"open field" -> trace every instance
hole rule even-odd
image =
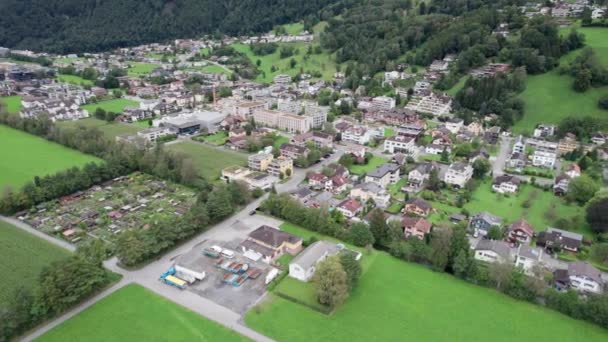
[[[173,144],[166,147],[170,150],[184,153],[190,157],[194,163],[199,169],[201,176],[209,181],[213,181],[217,179],[221,176],[221,170],[226,167],[233,165],[247,165],[247,156],[238,152],[224,151],[210,147],[205,146],[201,144],[192,142],[179,142],[181,143]]]
[[[284,25],[284,27],[287,33],[291,35],[297,35],[301,33],[304,29],[304,24],[301,22],[296,22],[298,23],[293,23]]]
[[[78,85],[87,85],[92,86],[93,82],[90,80],[84,79],[78,76],[73,75],[69,75],[59,74],[56,79],[60,82],[73,84]]]
[[[22,286],[29,289],[36,283],[40,272],[43,268],[52,262],[63,258],[69,256],[69,252],[61,248],[51,244],[33,235],[19,229],[7,223],[0,221],[0,261],[0,273],[6,276],[0,277],[0,307],[5,304],[16,288]]]
[[[228,137],[228,134],[224,131],[220,131],[220,132],[213,134],[205,136],[197,136],[195,139],[198,141],[206,142],[213,145],[217,146],[221,146],[225,144]]]
[[[1,96],[0,101],[3,102],[6,107],[7,111],[12,114],[17,113],[21,111],[22,106],[21,102],[22,98],[21,96],[8,96],[6,97],[2,97]]]
[[[139,107],[139,103],[136,101],[120,98],[122,99],[114,99],[100,102],[91,104],[83,105],[82,108],[88,111],[90,116],[94,114],[97,108],[101,108],[107,112],[122,113],[125,107],[131,106],[135,107]]]
[[[141,77],[146,76],[151,73],[154,69],[158,68],[161,65],[149,63],[132,63],[130,68],[128,70],[128,75],[134,77]]]
[[[75,121],[67,121],[59,122],[58,125],[61,128],[74,128],[80,125],[87,127],[96,127],[102,131],[107,138],[112,139],[119,135],[128,134],[135,134],[144,128],[137,125],[130,124],[112,123],[90,117],[90,118],[83,119]],[[146,123],[146,128],[148,127]]]
[[[51,174],[76,166],[82,166],[90,162],[99,162],[100,160],[96,158],[62,146],[39,137],[2,125],[0,125],[0,146],[3,146],[0,150],[0,190],[9,185],[15,189],[19,188],[36,176],[43,176]]]
[[[492,192],[491,187],[489,182],[483,182],[473,194],[471,201],[463,206],[473,214],[482,211],[487,211],[495,215],[502,217],[505,223],[510,223],[520,218],[526,219],[534,228],[538,232],[546,230],[550,226],[552,226],[557,218],[561,218],[570,219],[574,216],[581,216],[582,227],[572,227],[575,232],[583,234],[590,237],[592,234],[584,220],[585,212],[584,208],[574,205],[569,205],[562,199],[553,195],[551,191],[546,192],[528,185],[523,186],[517,194],[506,197]],[[525,209],[522,204],[529,198],[531,207]],[[552,215],[547,213],[551,211]]]
[[[246,338],[220,325],[163,298],[140,286],[132,284],[125,287],[107,297],[81,313],[43,335],[37,341],[45,342],[64,341],[85,341],[89,342],[126,341],[247,341]]]
[[[204,72],[215,73],[223,73],[227,75],[231,75],[233,73],[220,66],[214,64],[210,64],[210,65],[205,66],[198,69]]]
[[[237,50],[245,54],[249,57],[254,65],[258,59],[262,62],[259,68],[262,72],[256,80],[267,83],[273,82],[274,75],[285,74],[292,76],[297,75],[302,68],[303,73],[318,71],[322,74],[322,79],[331,80],[336,70],[336,65],[332,57],[324,51],[320,54],[313,54],[308,57],[308,60],[304,60],[308,47],[312,45],[313,49],[316,43],[310,44],[299,42],[297,43],[282,43],[278,46],[291,46],[299,50],[298,54],[294,54],[293,56],[281,59],[280,56],[280,47],[274,53],[263,56],[258,56],[254,55],[249,46],[244,44],[235,44],[231,46]],[[290,68],[290,60],[293,58],[297,63],[294,68]],[[276,71],[272,72],[271,69],[274,64]]]
[[[274,296],[260,305],[260,313],[252,309],[244,319],[249,326],[279,341],[308,342],[312,339],[319,341],[479,341],[487,340],[496,341],[605,341],[608,337],[608,332],[596,326],[576,320],[542,307],[515,300],[492,289],[483,288],[464,282],[446,274],[433,272],[419,265],[403,262],[384,253],[378,252],[370,258],[372,264],[366,267],[358,285],[345,304],[332,315],[328,316],[314,311],[304,306]]]
[[[376,156],[374,156],[369,160],[368,164],[364,165],[352,165],[349,169],[350,172],[359,175],[369,172],[381,165],[387,163],[387,160],[384,158]]]
[[[570,116],[585,116],[606,117],[608,112],[600,110],[597,105],[598,99],[602,96],[608,94],[608,87],[592,88],[584,93],[578,93],[571,88],[574,80],[570,75],[559,75],[558,71],[554,70],[544,74],[527,76],[526,89],[520,96],[526,103],[524,118],[513,126],[513,132],[531,132],[537,123],[558,123],[564,118]],[[578,28],[577,31],[586,34],[586,46],[592,47],[603,64],[608,67],[608,28]],[[577,50],[561,58],[560,63],[565,65],[579,54],[581,50]],[[569,32],[570,28],[561,30],[564,34]]]

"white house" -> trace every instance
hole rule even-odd
[[[348,128],[343,132],[341,137],[343,142],[353,142],[357,144],[363,145],[369,142],[371,138],[371,132],[367,128],[358,126],[354,126],[349,128]]]
[[[377,207],[386,208],[390,203],[390,195],[385,189],[381,188],[378,184],[371,182],[363,183],[357,185],[350,190],[350,197],[359,199],[363,203],[367,202],[370,199],[372,199]]]
[[[590,264],[586,262],[573,262],[568,264],[568,271],[570,286],[574,289],[580,292],[589,292],[598,294],[603,292],[602,286],[603,284],[600,271]]]
[[[326,241],[317,241],[312,244],[293,259],[289,265],[289,276],[304,282],[308,282],[313,276],[315,272],[317,264],[332,255],[338,253],[339,250],[336,244]]]
[[[380,187],[385,188],[391,184],[394,184],[398,182],[400,173],[400,165],[392,163],[387,163],[389,164],[384,164],[366,174],[365,182],[372,182],[378,184]]]
[[[536,150],[534,153],[532,162],[534,166],[543,167],[552,169],[554,167],[556,160],[557,157],[555,153],[546,151]]]
[[[404,153],[410,155],[415,154],[416,150],[416,145],[414,137],[398,136],[388,137],[384,142],[384,152],[388,152],[392,154],[397,152]]]
[[[474,258],[478,260],[490,263],[501,262],[501,263],[508,262],[512,262],[511,257],[509,244],[503,241],[481,239],[475,248],[475,253]]]
[[[502,193],[514,193],[518,191],[519,184],[521,183],[520,179],[514,176],[508,175],[502,175],[495,178],[492,185],[492,189],[497,192]]]
[[[521,244],[518,248],[515,260],[516,267],[520,267],[527,275],[532,275],[532,271],[534,267],[538,265],[542,265],[542,261],[543,249],[530,246],[526,244]]]
[[[473,172],[473,168],[469,165],[465,163],[459,162],[451,164],[446,173],[444,177],[445,183],[460,187],[460,188],[464,187],[467,182],[472,178]]]

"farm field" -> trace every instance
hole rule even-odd
[[[112,100],[108,100],[100,102],[81,106],[81,107],[89,112],[89,116],[94,114],[97,108],[101,108],[107,112],[122,113],[125,107],[132,106],[139,107],[139,103],[136,101],[125,99],[114,99]]]
[[[259,68],[262,72],[256,80],[266,83],[269,83],[273,81],[274,76],[281,74],[286,74],[292,76],[298,75],[301,69],[306,73],[317,71],[322,74],[321,79],[330,80],[336,71],[336,65],[332,57],[324,51],[320,54],[311,54],[306,62],[304,57],[309,46],[315,46],[316,43],[310,44],[299,42],[297,43],[283,43],[279,44],[279,48],[274,53],[263,56],[258,56],[254,55],[249,46],[244,44],[235,44],[231,46],[235,49],[247,55],[251,61],[255,64],[258,59],[262,62]],[[281,59],[280,56],[280,46],[292,46],[299,50],[298,54],[294,54],[293,56]],[[296,60],[297,64],[292,69],[289,64],[292,58]],[[276,71],[270,71],[274,64]]]
[[[21,110],[22,106],[21,102],[22,98],[21,96],[5,96],[7,97],[2,97],[1,96],[0,101],[3,102],[6,107],[6,109],[10,114],[19,113]]]
[[[76,166],[82,166],[91,162],[101,162],[96,158],[62,146],[39,137],[2,125],[0,125],[0,145],[4,147],[0,149],[0,160],[5,161],[0,164],[0,190],[9,185],[14,189],[18,189],[36,176],[43,176],[51,174]]]
[[[223,341],[232,342],[249,340],[239,334],[165,299],[138,285],[128,285],[107,297],[81,313],[46,333],[36,340],[41,342],[70,341],[104,342],[109,341]]]
[[[71,254],[65,250],[11,225],[0,220],[0,261],[0,272],[5,275],[11,275],[0,278],[0,307],[5,304],[18,286],[23,286],[29,289],[36,283],[40,271],[46,266],[52,262],[61,259]],[[15,282],[16,278],[20,281]]]
[[[59,74],[56,79],[60,82],[73,84],[78,85],[85,85],[92,86],[93,82],[90,80],[84,79],[78,76],[72,75]]]
[[[388,161],[384,158],[376,156],[374,156],[369,160],[368,164],[364,165],[352,165],[349,169],[350,172],[359,175],[369,172],[373,170],[379,166],[384,164]]]
[[[74,128],[80,125],[87,127],[97,127],[107,138],[112,139],[119,135],[128,134],[135,134],[144,128],[137,125],[129,124],[113,123],[109,123],[105,121],[89,117],[91,118],[87,118],[75,121],[67,121],[59,122],[58,125],[61,128]]]
[[[531,75],[527,77],[526,89],[519,97],[526,102],[524,118],[514,125],[513,131],[518,133],[531,132],[537,123],[558,123],[564,118],[570,116],[583,116],[606,117],[608,112],[600,110],[597,106],[597,102],[601,96],[608,94],[608,87],[592,88],[584,93],[578,93],[572,89],[573,77],[566,75],[559,75],[558,71],[554,70],[541,75]],[[597,56],[604,65],[608,67],[608,28],[577,28],[578,32],[586,34],[586,45],[593,48]],[[581,50],[577,50],[561,58],[560,63],[565,65],[579,54]],[[571,28],[561,29],[564,34],[569,32]]]
[[[603,341],[608,338],[608,331],[584,322],[576,320],[542,307],[515,300],[492,289],[475,286],[443,273],[432,272],[422,266],[401,261],[381,252],[377,252],[371,258],[369,267],[365,267],[358,285],[345,304],[332,315],[328,316],[314,311],[304,306],[273,296],[260,305],[259,310],[251,310],[244,319],[249,326],[278,341],[293,342],[309,342],[312,336],[319,341],[466,341],[544,341],[551,340],[570,341],[574,340]],[[551,329],[540,329],[550,325]]]
[[[221,175],[221,170],[226,167],[233,165],[247,165],[247,156],[239,153],[226,150],[224,151],[193,142],[182,142],[165,146],[170,150],[184,153],[190,157],[199,170],[202,177],[209,181],[217,180]]]
[[[146,76],[151,73],[154,69],[158,68],[161,65],[150,63],[134,63],[130,65],[132,66],[127,71],[129,76],[136,77],[142,77]]]

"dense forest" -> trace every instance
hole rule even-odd
[[[178,38],[198,37],[202,34],[226,34],[230,35],[251,34],[270,31],[275,25],[284,24],[304,19],[308,21],[326,18],[339,14],[342,9],[359,0],[190,0],[2,0],[0,4],[0,46],[60,53],[91,52],[102,51],[117,47],[129,46]]]

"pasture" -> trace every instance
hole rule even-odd
[[[134,77],[142,77],[146,76],[152,72],[152,71],[157,68],[161,66],[160,65],[151,63],[132,63],[127,71],[129,76]]]
[[[97,108],[101,108],[107,112],[122,113],[125,107],[139,107],[139,103],[136,101],[121,98],[119,99],[115,99],[103,101],[96,103],[89,104],[81,106],[84,109],[88,111],[91,116],[94,114]]]
[[[99,162],[100,160],[96,158],[65,147],[36,136],[2,125],[0,125],[0,145],[4,147],[0,149],[0,189],[9,186],[16,190],[31,180],[36,176],[44,176],[76,166],[81,166],[91,162]]]
[[[202,177],[209,181],[213,181],[220,178],[222,169],[234,165],[239,165],[243,166],[247,165],[247,155],[236,152],[227,150],[222,150],[206,146],[200,143],[190,142],[187,141],[165,146],[169,150],[183,153],[190,158],[198,169]]]
[[[249,341],[245,337],[197,314],[169,301],[138,285],[130,284],[110,295],[74,317],[51,330],[36,340],[41,342],[70,341],[104,342],[111,341]]]
[[[0,102],[1,102],[6,106],[6,110],[10,113],[12,114],[19,113],[21,110],[22,106],[21,102],[22,98],[21,96],[9,96],[5,97],[0,97]]]
[[[145,128],[138,126],[140,125],[117,123],[109,123],[105,121],[90,117],[90,118],[83,119],[75,121],[65,121],[57,123],[58,127],[66,129],[75,128],[79,126],[90,127],[95,127],[99,129],[108,139],[113,139],[117,136],[127,134],[132,135],[137,134],[137,132]],[[145,129],[148,128],[147,121]]]
[[[60,82],[72,84],[76,85],[91,86],[94,84],[93,81],[85,79],[81,77],[73,75],[59,74],[56,79]]]
[[[42,269],[52,262],[70,256],[69,252],[48,242],[0,220],[0,261],[0,271],[4,276],[0,278],[0,307],[7,303],[14,290],[21,286],[30,289],[37,283],[38,276]]]

